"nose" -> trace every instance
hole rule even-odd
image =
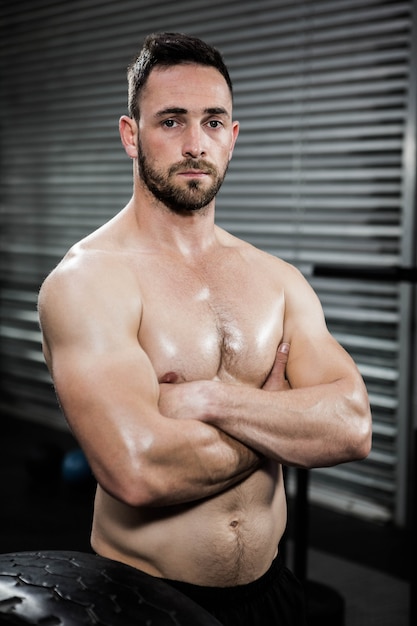
[[[203,132],[200,125],[194,124],[196,125],[191,125],[185,130],[182,151],[183,156],[186,157],[198,158],[205,155]]]

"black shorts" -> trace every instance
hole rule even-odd
[[[289,569],[285,566],[279,555],[273,562],[269,570],[260,578],[248,584],[231,587],[205,587],[191,584],[180,581],[163,580],[204,608],[210,613],[224,626],[306,626],[306,618],[304,593],[301,585]]]

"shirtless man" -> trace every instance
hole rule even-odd
[[[196,38],[163,34],[147,38],[142,52],[129,69],[129,115],[120,118],[120,135],[127,155],[133,160],[133,198],[113,219],[73,247],[41,287],[39,307],[45,355],[65,416],[86,454],[98,483],[91,543],[96,552],[167,580],[199,601],[223,623],[234,626],[303,624],[297,582],[280,561],[278,546],[286,524],[286,505],[281,464],[306,468],[331,465],[365,457],[370,450],[371,422],[365,386],[352,360],[328,332],[318,299],[297,269],[225,232],[214,223],[215,198],[231,159],[239,127],[232,117],[232,86],[220,54]]]

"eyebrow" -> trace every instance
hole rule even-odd
[[[154,117],[163,117],[167,115],[173,114],[180,115],[184,115],[188,113],[188,110],[180,107],[168,107],[161,110],[156,113]],[[203,110],[204,114],[213,115],[223,115],[229,118],[229,113],[225,108],[221,107],[209,107]]]

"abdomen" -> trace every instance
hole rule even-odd
[[[227,586],[246,583],[258,578],[267,570],[275,555],[286,524],[286,502],[281,468],[270,462],[267,467],[257,471],[239,485],[217,496],[191,504],[161,508],[135,509],[115,500],[99,488],[96,499],[92,539],[93,548],[100,554],[129,564],[155,576],[207,586]]]

